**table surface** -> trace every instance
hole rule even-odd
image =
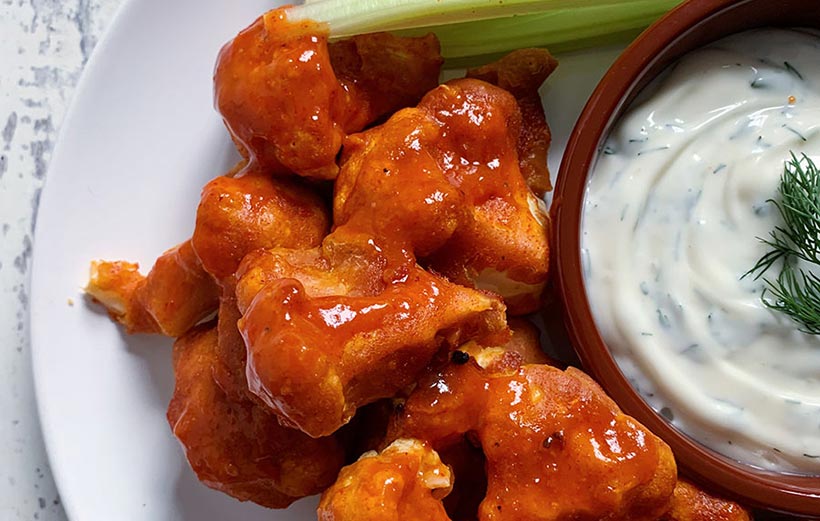
[[[64,521],[66,517],[50,473],[36,411],[32,381],[28,321],[28,295],[33,236],[37,207],[53,145],[78,79],[95,44],[123,0],[0,0],[0,463],[0,520]]]

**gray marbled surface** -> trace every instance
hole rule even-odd
[[[66,520],[50,473],[38,422],[33,392],[27,312],[30,265],[37,208],[54,142],[78,80],[93,48],[123,0],[0,0],[0,521],[28,520],[49,521]]]

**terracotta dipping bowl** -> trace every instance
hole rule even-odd
[[[597,330],[586,296],[581,264],[581,230],[583,201],[588,175],[595,163],[600,149],[610,130],[644,86],[674,61],[688,52],[734,33],[763,26],[820,27],[820,0],[689,0],[661,19],[636,39],[608,71],[587,103],[570,138],[559,174],[552,211],[557,262],[555,286],[561,302],[566,333],[584,365],[623,409],[667,442],[675,452],[681,472],[712,490],[751,506],[807,517],[820,517],[820,476],[797,476],[758,470],[732,460],[704,447],[686,436],[653,411],[633,389],[621,372]]]

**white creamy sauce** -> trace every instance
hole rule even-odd
[[[646,90],[616,125],[601,151],[587,190],[582,231],[582,254],[587,291],[596,322],[625,375],[653,408],[694,439],[730,457],[760,468],[807,474],[820,474],[820,337],[803,334],[789,318],[762,305],[763,281],[743,276],[768,249],[756,238],[765,237],[782,221],[775,207],[766,200],[776,197],[781,174],[791,151],[805,153],[820,165],[820,38],[809,31],[768,29],[742,33],[688,54]]]

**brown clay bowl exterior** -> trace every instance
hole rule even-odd
[[[580,244],[583,199],[588,172],[595,163],[600,145],[612,126],[643,87],[667,66],[686,53],[730,34],[762,26],[820,27],[820,0],[690,0],[669,13],[637,38],[608,71],[589,100],[576,125],[568,144],[558,178],[552,210],[555,253],[557,257],[554,285],[562,309],[565,332],[585,367],[625,411],[636,418],[670,445],[676,455],[681,472],[712,490],[755,507],[803,516],[820,518],[820,476],[795,476],[757,470],[720,455],[698,444],[671,426],[650,408],[632,388],[620,371],[597,329],[587,301],[581,267]]]

